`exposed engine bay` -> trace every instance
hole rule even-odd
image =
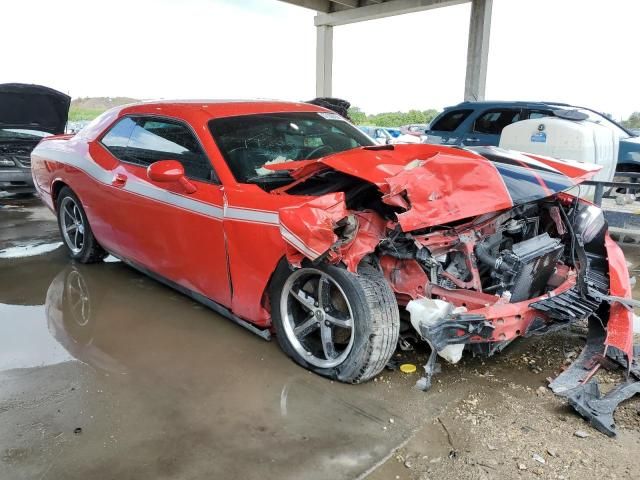
[[[608,280],[604,266],[604,219],[601,214],[591,215],[589,206],[552,197],[543,201],[526,204],[498,214],[484,215],[466,223],[429,229],[425,232],[398,233],[380,244],[381,264],[388,276],[406,296],[399,299],[412,313],[411,302],[423,302],[427,299],[438,299],[451,305],[437,318],[431,317],[427,323],[412,318],[412,323],[436,351],[460,340],[459,328],[441,328],[454,318],[457,326],[463,321],[469,334],[464,340],[470,342],[475,353],[491,354],[507,345],[514,337],[545,331],[557,324],[585,318],[599,308],[598,293],[605,294],[608,289]],[[391,272],[398,270],[398,262],[416,262],[424,273],[426,289],[421,295]],[[509,305],[529,306],[529,301],[538,302],[537,309],[510,314]],[[588,270],[592,290],[581,291]],[[581,234],[582,247],[575,244],[575,229]],[[579,257],[586,258],[589,268],[580,268]],[[485,342],[474,344],[473,337],[483,338]],[[515,329],[500,328],[511,324],[519,326]]]
[[[428,275],[430,283],[446,289],[470,289],[498,296],[512,302],[516,302],[537,296],[543,292],[563,255],[564,247],[561,241],[567,230],[559,216],[558,204],[545,203],[522,206],[496,216],[481,217],[468,224],[422,233],[401,234],[381,244],[381,253],[396,258],[417,260]],[[552,216],[558,219],[558,224],[552,220]]]
[[[493,355],[519,337],[537,335],[567,327],[573,322],[589,320],[600,342],[590,350],[592,363],[594,355],[633,359],[633,345],[627,332],[624,340],[612,332],[628,329],[631,306],[637,304],[622,284],[629,281],[623,258],[615,271],[611,269],[615,246],[608,236],[605,218],[600,209],[564,192],[575,185],[571,179],[579,170],[560,174],[552,160],[551,165],[519,154],[495,149],[476,150],[494,163],[495,170],[478,171],[475,179],[465,175],[464,164],[434,176],[447,159],[439,153],[425,161],[412,160],[398,168],[394,165],[380,165],[381,176],[370,175],[364,182],[339,163],[306,165],[292,172],[293,183],[272,190],[277,193],[318,196],[302,208],[280,210],[281,231],[293,234],[298,241],[290,243],[287,259],[296,266],[304,259],[342,263],[354,273],[362,261],[382,271],[395,293],[401,316],[400,346],[408,346],[412,337],[428,342],[432,352],[418,387],[426,391],[437,368],[437,355],[452,363],[459,361],[465,349],[476,355]],[[587,384],[599,366],[582,367],[560,376],[552,386],[558,395]],[[502,180],[492,188],[487,178],[497,170]],[[364,147],[380,153],[389,147]],[[492,210],[482,206],[483,202],[492,203]],[[461,185],[468,180],[466,195]],[[508,191],[508,198],[501,197],[501,191]],[[610,426],[601,428],[612,435]]]

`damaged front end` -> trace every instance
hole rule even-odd
[[[488,148],[461,150],[435,146],[412,146],[351,151],[306,164],[292,174],[296,181],[281,193],[315,196],[305,203],[280,210],[281,233],[287,244],[287,259],[295,266],[303,261],[341,263],[353,273],[365,258],[382,272],[393,289],[405,324],[431,346],[432,353],[417,387],[427,390],[437,369],[437,355],[455,364],[466,350],[488,356],[505,348],[514,339],[555,331],[576,322],[589,321],[589,341],[578,360],[550,384],[555,393],[562,395],[600,430],[612,436],[615,432],[611,413],[618,402],[640,391],[640,368],[634,358],[630,282],[624,255],[608,235],[606,222],[600,209],[564,192],[593,175],[598,168]],[[628,382],[601,398],[593,376],[600,366],[615,363],[625,368]]]

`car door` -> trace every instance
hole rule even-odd
[[[110,218],[115,227],[123,231],[117,253],[151,273],[161,277],[224,305],[230,305],[231,295],[224,235],[222,223],[223,211],[223,192],[209,160],[196,135],[187,123],[177,119],[152,116],[131,116],[121,119],[100,141],[120,164],[114,169],[113,195],[109,199]],[[189,194],[180,182],[155,182],[147,177],[147,167],[159,160],[176,160],[183,165],[186,177],[196,190]]]
[[[501,132],[506,126],[523,119],[523,113],[521,107],[515,108],[500,108],[490,109],[483,112],[477,117],[473,123],[471,130],[466,134],[462,140],[462,145],[472,146],[476,145],[491,146],[499,146]]]
[[[461,145],[465,137],[467,120],[474,111],[471,109],[452,109],[442,113],[440,116],[435,119],[430,129],[425,132],[426,143],[449,145]]]

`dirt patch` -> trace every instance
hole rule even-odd
[[[545,337],[523,340],[492,359],[467,358],[457,367],[448,367],[435,383],[436,394],[458,383],[467,384],[464,393],[451,401],[436,418],[430,419],[405,446],[397,450],[383,466],[371,475],[371,479],[417,479],[421,480],[441,478],[471,479],[554,478],[560,479],[581,478],[637,478],[640,461],[640,398],[636,397],[622,404],[615,414],[618,431],[618,438],[609,438],[592,428],[558,397],[547,388],[547,378],[554,376],[575,357],[584,343],[580,329],[575,331],[559,333]],[[603,372],[598,375],[604,392],[621,379],[619,372]],[[426,392],[425,402],[433,392]]]

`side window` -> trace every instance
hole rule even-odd
[[[102,139],[101,142],[115,157],[123,159],[126,153],[127,146],[135,125],[135,121],[129,117],[124,117],[114,125]]]
[[[552,116],[553,115],[551,111],[535,110],[529,110],[528,114],[528,118],[531,119],[535,119]]]
[[[504,127],[520,120],[521,120],[521,111],[518,109],[497,109],[484,112],[475,122],[474,127],[474,132],[478,133],[500,135]]]
[[[176,160],[182,163],[187,177],[198,180],[211,181],[215,178],[209,161],[192,132],[184,125],[175,121],[153,118],[142,117],[132,118],[127,117],[120,122],[102,139],[102,143],[116,156],[122,161],[146,167],[152,163],[161,160]],[[122,144],[128,133],[128,141],[124,150]],[[121,134],[115,131],[122,130]]]
[[[441,131],[452,132],[456,130],[462,123],[472,112],[472,110],[454,110],[443,114],[438,120],[434,122],[430,129],[436,131]]]

